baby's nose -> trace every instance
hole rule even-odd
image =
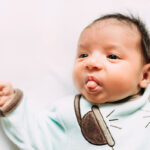
[[[86,69],[90,70],[94,70],[97,71],[102,69],[103,68],[103,64],[101,60],[98,60],[101,58],[90,58],[86,61],[88,62],[85,62],[85,65]]]

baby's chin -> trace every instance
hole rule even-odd
[[[127,97],[124,98],[120,97],[122,98],[118,97],[112,97],[114,98],[110,97],[106,96],[107,95],[97,94],[91,94],[85,93],[87,94],[83,94],[86,99],[90,102],[94,104],[101,104],[108,103],[117,102],[124,99],[129,98]]]
[[[90,102],[96,104],[101,104],[109,102],[112,102],[108,100],[108,99],[100,97],[97,95],[87,94],[83,96]]]

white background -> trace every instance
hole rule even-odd
[[[150,0],[1,0],[0,3],[0,80],[4,80],[11,81],[15,88],[16,87],[21,88],[28,97],[35,107],[35,109],[42,109],[51,104],[51,102],[63,96],[76,92],[73,86],[71,74],[75,55],[78,38],[82,29],[98,17],[106,13],[116,12],[131,13],[138,15],[144,20],[148,28],[150,28]],[[5,136],[2,130],[0,130],[0,150],[18,150]]]

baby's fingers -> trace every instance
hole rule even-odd
[[[0,98],[0,107],[4,105],[10,98],[11,97],[5,96],[4,96]]]
[[[9,95],[13,94],[13,89],[11,85],[9,85],[3,89],[3,95]]]
[[[3,81],[0,81],[0,96],[5,96],[14,94],[13,93],[13,88],[11,84],[11,83]]]

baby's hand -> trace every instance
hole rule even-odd
[[[6,81],[0,81],[0,107],[1,107],[14,96],[14,90],[11,83]]]

